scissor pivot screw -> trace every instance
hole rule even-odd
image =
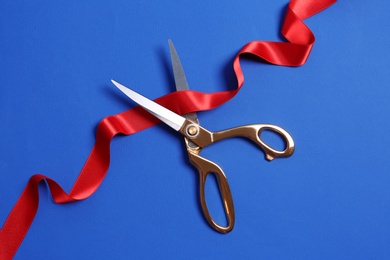
[[[190,124],[192,125],[188,125],[186,131],[189,136],[190,137],[194,137],[198,135],[199,131],[198,127],[194,125]]]

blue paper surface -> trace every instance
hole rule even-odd
[[[219,164],[227,175],[235,204],[236,222],[234,230],[226,235],[221,235],[210,228],[203,217],[198,200],[198,178],[196,170],[189,164],[182,138],[166,126],[160,125],[131,136],[114,138],[111,145],[111,163],[107,176],[95,194],[85,201],[63,205],[54,204],[45,185],[40,185],[40,202],[37,215],[14,259],[390,259],[390,161],[388,157],[390,120],[389,57],[390,36],[388,32],[389,1],[358,1],[340,1],[327,10],[305,21],[316,37],[316,42],[306,65],[298,68],[279,67],[250,60],[241,60],[246,84],[234,99],[215,110],[199,113],[200,124],[212,131],[250,123],[267,123],[279,125],[291,133],[296,143],[296,151],[292,157],[268,162],[255,146],[243,139],[231,139],[205,149],[203,155]],[[231,62],[240,48],[249,41],[258,40],[281,41],[280,29],[287,1],[160,1],[39,1],[1,1],[0,6],[0,123],[0,224],[4,221],[32,174],[41,173],[56,180],[66,191],[70,190],[93,146],[97,123],[105,117],[135,107],[109,82],[113,78],[152,99],[174,91],[167,39],[172,39],[180,56],[191,89],[212,92],[236,88]],[[210,178],[207,188],[209,205],[218,220],[224,221],[214,183]]]

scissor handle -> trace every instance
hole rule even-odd
[[[212,228],[221,233],[228,233],[233,229],[235,220],[234,206],[232,197],[229,185],[226,177],[222,169],[216,164],[194,153],[189,153],[189,158],[191,163],[197,168],[199,172],[200,182],[200,200],[202,209],[204,213],[206,219]],[[217,178],[219,189],[224,208],[226,219],[227,217],[227,226],[222,226],[216,223],[211,216],[208,209],[205,198],[205,187],[206,179],[209,174],[214,174]]]
[[[218,132],[214,132],[212,136],[213,143],[227,138],[238,136],[245,137],[250,139],[256,143],[265,153],[266,159],[270,161],[278,157],[288,157],[292,155],[294,151],[294,142],[291,136],[287,131],[280,127],[275,125],[267,124],[252,124],[233,128]],[[276,133],[284,139],[285,145],[285,149],[281,151],[273,148],[266,143],[261,139],[261,134],[264,130],[268,130]]]

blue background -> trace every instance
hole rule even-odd
[[[317,40],[307,63],[299,68],[280,67],[248,60],[241,61],[246,81],[243,88],[234,99],[215,110],[199,113],[200,124],[213,131],[250,123],[271,123],[281,126],[290,132],[296,143],[296,152],[292,157],[268,162],[254,145],[241,139],[232,139],[205,149],[203,155],[219,164],[226,172],[234,198],[236,213],[236,226],[230,234],[222,235],[212,230],[205,221],[199,206],[197,171],[189,164],[181,138],[162,124],[132,136],[115,138],[111,145],[111,165],[104,181],[95,194],[85,201],[59,206],[52,201],[47,188],[41,183],[39,208],[36,218],[14,259],[281,259],[390,259],[390,162],[388,155],[390,122],[389,57],[390,36],[388,26],[389,2],[384,0],[366,1],[340,1],[318,15],[306,20]],[[135,105],[126,100],[109,81],[113,78],[153,99],[174,91],[167,39],[172,39],[180,56],[191,88],[198,91],[212,92],[235,88],[232,60],[240,48],[249,41],[260,40],[283,41],[279,32],[287,4],[286,0],[268,1],[137,1],[0,1],[0,136],[0,224],[4,221],[32,174],[41,173],[55,179],[66,191],[70,190],[93,146],[97,124],[104,117],[121,112]],[[207,185],[208,201],[217,220],[223,220],[214,184],[211,178]]]

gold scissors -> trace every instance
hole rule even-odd
[[[113,80],[113,84],[117,87],[132,100],[163,122],[182,134],[184,138],[190,162],[198,169],[200,178],[200,203],[206,219],[210,225],[212,227],[219,232],[226,233],[232,230],[234,226],[235,217],[233,201],[229,185],[226,177],[222,169],[215,163],[200,156],[199,154],[203,148],[218,141],[232,137],[244,137],[248,138],[257,144],[265,153],[266,159],[270,161],[278,157],[287,157],[292,155],[294,151],[294,141],[288,132],[279,126],[268,124],[257,124],[241,126],[218,132],[211,132],[200,126],[196,113],[192,113],[182,116],[175,113]],[[208,209],[205,198],[205,185],[206,179],[209,174],[214,174],[217,178],[220,193],[228,225],[222,226],[216,223],[211,216]],[[189,89],[182,65],[173,44],[169,39],[169,44],[174,76],[177,91],[187,90]],[[285,149],[281,151],[272,148],[261,139],[261,133],[265,130],[272,131],[283,137],[285,144]]]

